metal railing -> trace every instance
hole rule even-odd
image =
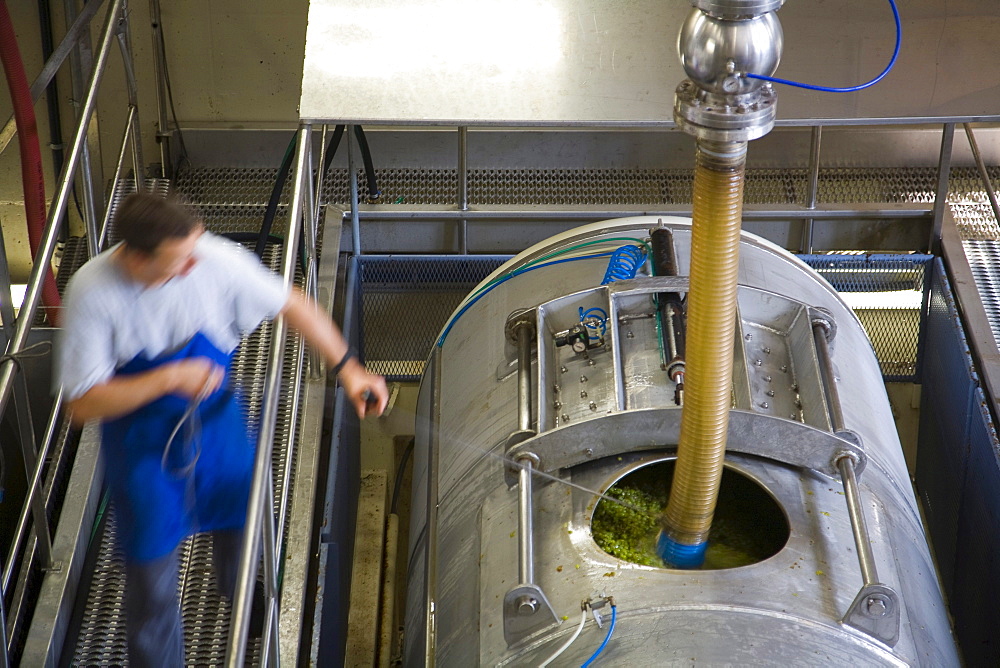
[[[290,487],[286,479],[276,518],[274,513],[272,458],[278,409],[281,398],[281,382],[288,330],[284,316],[274,319],[265,379],[253,480],[248,506],[226,658],[226,665],[235,668],[244,664],[249,632],[249,626],[259,559],[263,566],[265,606],[261,656],[262,665],[275,666],[279,664],[278,630],[280,611],[278,604],[278,566],[283,556],[282,540]],[[292,196],[281,262],[281,273],[287,287],[291,287],[294,278],[299,235],[304,234],[306,266],[304,271],[307,290],[313,298],[316,290],[316,247],[319,207],[313,185],[312,126],[301,125],[298,134]],[[289,463],[293,460],[296,436],[292,428],[284,455]],[[296,405],[300,399],[300,384],[296,379],[291,402]],[[302,347],[297,360],[302,367]],[[290,476],[290,466],[285,467],[285,476]]]
[[[43,495],[43,473],[60,469],[58,463],[48,462],[60,421],[64,397],[61,389],[56,392],[39,447],[35,451],[30,414],[27,410],[26,378],[18,359],[25,351],[42,295],[42,286],[52,261],[78,171],[89,174],[88,130],[97,106],[97,95],[113,43],[117,37],[125,66],[130,107],[114,180],[115,187],[120,184],[127,146],[131,145],[132,166],[138,182],[144,172],[137,109],[136,88],[130,48],[126,0],[110,0],[101,33],[101,42],[88,79],[69,155],[58,178],[58,186],[50,207],[41,243],[35,255],[23,303],[16,319],[10,301],[10,280],[5,253],[1,253],[0,291],[4,294],[2,319],[9,341],[0,366],[0,414],[4,413],[13,395],[22,429],[21,446],[28,475],[28,491],[2,573],[0,608],[7,637],[0,655],[1,665],[9,665],[11,645],[10,620],[18,618],[18,610],[11,617],[2,606],[17,572],[23,579],[32,568],[37,554],[43,571],[59,570],[61,565],[53,561],[52,536]],[[78,42],[88,36],[88,25],[103,2],[97,0],[86,4],[32,86],[32,97],[35,101]],[[98,225],[95,207],[89,206],[85,222],[89,239],[88,249],[91,256],[101,251],[106,235],[113,190],[104,204],[103,222]],[[9,122],[0,135],[0,152],[15,133]]]

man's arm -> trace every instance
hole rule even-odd
[[[281,313],[292,327],[301,333],[310,344],[315,347],[328,363],[332,365],[339,363],[348,352],[349,346],[336,325],[316,304],[297,289],[293,289]],[[384,379],[380,376],[368,373],[355,357],[347,361],[339,371],[338,376],[351,403],[360,417],[364,418],[371,404],[376,415],[381,415],[388,401],[388,392]],[[370,405],[366,405],[366,391],[370,396]]]
[[[192,358],[166,364],[142,373],[114,377],[106,382],[93,386],[81,396],[68,402],[73,424],[80,427],[89,419],[114,419],[132,412],[168,394],[173,394],[193,398],[206,388],[211,391],[217,390],[224,378],[224,369],[207,358]]]

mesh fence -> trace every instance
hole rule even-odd
[[[827,255],[804,255],[799,257],[827,280],[852,306],[870,339],[877,356],[883,376],[888,381],[913,382],[917,380],[920,345],[921,317],[925,302],[927,269],[934,256],[927,255],[878,255],[831,254]],[[851,299],[852,293],[866,293],[871,297],[862,301],[863,306]]]
[[[475,206],[502,205],[658,205],[691,203],[693,170],[687,169],[525,169],[472,169],[467,176],[469,204]],[[934,200],[937,176],[935,168],[825,168],[820,170],[817,195],[819,202],[930,203]],[[271,193],[278,170],[274,168],[201,168],[185,170],[178,175],[175,187],[204,209],[229,212],[235,219],[251,218],[258,208],[261,213]],[[458,200],[457,171],[453,169],[389,168],[374,170],[382,205],[452,205]],[[751,168],[746,171],[745,201],[752,204],[806,204],[808,189],[808,169],[769,169]],[[986,201],[978,174],[974,169],[956,168],[951,171],[952,201]],[[349,170],[342,168],[329,170],[323,184],[323,202],[344,204],[350,202]],[[279,215],[285,211],[292,190],[287,179],[281,193]],[[367,189],[364,171],[357,171],[361,199],[366,197]]]
[[[399,256],[389,257],[363,256],[359,262],[362,314],[362,336],[366,365],[370,371],[381,374],[392,380],[418,380],[437,337],[445,322],[464,297],[483,279],[503,263],[508,257],[413,257]]]
[[[448,318],[464,297],[481,281],[504,262],[506,257],[443,257],[365,256],[359,262],[363,339],[366,364],[369,370],[397,381],[418,381],[435,340]],[[871,340],[885,380],[915,382],[917,375],[921,319],[926,267],[932,255],[836,255],[799,256],[842,293],[865,293],[876,296],[883,303],[854,309]]]

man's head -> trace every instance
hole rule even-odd
[[[152,287],[163,283],[177,276],[185,275],[195,266],[194,248],[203,230],[201,222],[192,210],[173,199],[166,199],[150,193],[135,193],[127,197],[120,206],[115,218],[115,228],[123,242],[122,261],[129,274],[133,279]]]

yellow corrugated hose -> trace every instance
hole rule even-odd
[[[716,505],[722,473],[731,404],[732,370],[735,330],[739,243],[741,226],[746,142],[721,143],[698,141],[694,182],[690,285],[687,301],[687,336],[685,392],[677,461],[668,505],[661,520],[664,535],[681,546],[697,546],[706,544]],[[703,548],[695,563],[677,563],[672,565],[690,567],[700,565]]]

